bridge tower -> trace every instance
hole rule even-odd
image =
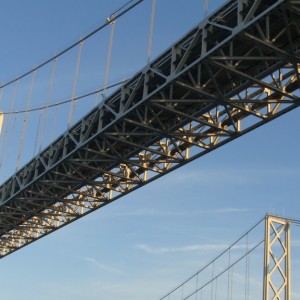
[[[264,275],[264,289],[263,287],[264,300],[274,299],[277,300],[291,300],[290,271],[290,221],[276,216],[267,215],[265,219],[265,232]]]

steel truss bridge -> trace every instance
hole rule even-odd
[[[191,161],[290,111],[299,106],[300,70],[300,2],[295,0],[231,0],[205,19],[111,95],[24,166],[1,186],[0,223],[0,256],[3,257],[85,215],[117,199]]]

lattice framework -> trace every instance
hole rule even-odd
[[[291,300],[291,271],[290,267],[291,263],[290,252],[290,228],[291,220],[281,218],[275,216],[267,215],[265,221],[265,240],[264,279],[264,300],[274,299],[279,300]]]
[[[299,106],[300,68],[300,1],[278,0],[230,0],[215,13],[209,16],[165,52],[139,72],[130,80],[44,150],[1,186],[0,219],[0,253],[2,257],[117,199],[142,186],[264,124]]]

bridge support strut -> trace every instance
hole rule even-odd
[[[265,239],[264,274],[264,279],[263,300],[267,300],[271,299],[278,300],[291,300],[290,288],[291,290],[290,281],[290,220],[268,215],[267,215],[265,221]]]

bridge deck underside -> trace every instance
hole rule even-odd
[[[0,227],[0,256],[2,257],[107,204],[157,178],[209,152],[299,106],[300,68],[300,1],[276,0],[236,0],[228,2],[216,12],[203,21],[109,97],[1,186]]]

